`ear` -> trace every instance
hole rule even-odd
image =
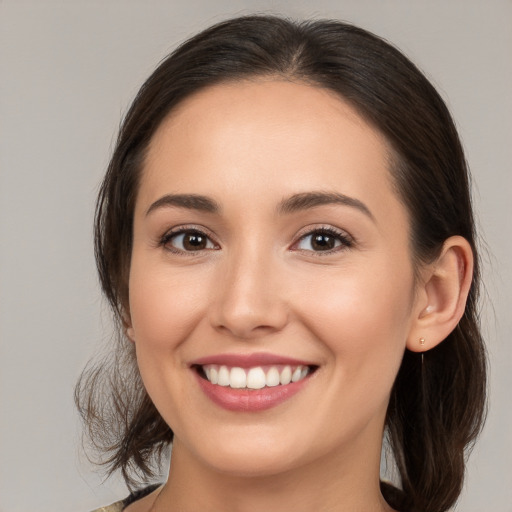
[[[130,315],[128,310],[125,309],[122,314],[122,323],[124,332],[126,336],[131,342],[135,342],[134,330],[133,327],[131,320],[131,315]]]
[[[422,277],[420,286],[417,291],[413,321],[406,346],[410,350],[414,352],[423,352],[435,347],[447,337],[457,325],[463,315],[473,276],[473,253],[471,247],[465,238],[458,236],[454,236],[447,239],[443,245],[440,255],[434,262],[426,266],[421,273]]]

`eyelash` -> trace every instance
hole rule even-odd
[[[309,229],[304,233],[300,235],[298,241],[294,243],[292,247],[298,246],[304,240],[315,235],[326,235],[334,238],[335,240],[340,242],[340,244],[331,249],[323,251],[316,251],[297,248],[293,250],[306,252],[319,257],[325,256],[351,248],[354,244],[354,239],[349,235],[347,233],[329,226],[323,226],[317,228]]]
[[[304,252],[316,256],[322,256],[331,254],[348,249],[354,245],[354,241],[352,237],[346,233],[329,226],[324,226],[316,228],[310,229],[300,235],[297,241],[293,243],[292,250]],[[196,227],[189,227],[185,226],[177,229],[173,229],[165,233],[160,240],[158,244],[174,254],[193,256],[199,255],[206,250],[218,250],[219,246],[208,233]],[[173,247],[170,243],[174,237],[187,234],[191,234],[202,237],[215,246],[214,248],[206,248],[195,251],[189,251]],[[341,243],[333,248],[323,251],[318,251],[296,248],[301,242],[315,235],[326,235],[332,237]]]
[[[219,245],[212,240],[212,236],[206,232],[196,227],[192,227],[182,226],[182,227],[168,231],[161,238],[159,244],[161,246],[172,253],[181,255],[186,254],[190,256],[197,256],[205,250],[215,250]],[[203,237],[208,241],[217,247],[215,249],[210,248],[194,251],[187,251],[173,247],[170,243],[172,240],[180,235],[185,235],[190,234]]]

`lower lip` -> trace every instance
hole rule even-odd
[[[223,408],[231,411],[244,412],[256,412],[266,410],[274,407],[288,400],[301,390],[309,381],[308,377],[296,382],[285,385],[280,385],[273,387],[266,387],[258,390],[240,389],[235,389],[228,386],[223,386],[215,385],[203,378],[195,371],[197,379],[202,390],[211,401]]]

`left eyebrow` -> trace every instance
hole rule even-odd
[[[361,201],[355,198],[338,193],[317,191],[319,192],[308,192],[295,194],[281,201],[278,206],[278,213],[283,214],[288,214],[325,205],[338,204],[355,208],[363,213],[375,222],[375,219],[369,208]]]

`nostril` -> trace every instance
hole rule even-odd
[[[215,326],[216,330],[221,333],[232,336],[241,340],[249,340],[267,335],[277,331],[281,328],[280,326],[264,325],[257,325],[253,322],[243,323],[239,321],[231,321],[224,324],[219,324]]]
[[[254,339],[280,330],[288,323],[288,310],[286,304],[282,299],[280,291],[276,291],[272,285],[265,283],[254,284],[254,278],[247,284],[248,276],[244,275],[231,284],[224,283],[223,288],[217,296],[216,300],[212,302],[208,316],[211,324],[218,332],[231,335],[240,339]]]

